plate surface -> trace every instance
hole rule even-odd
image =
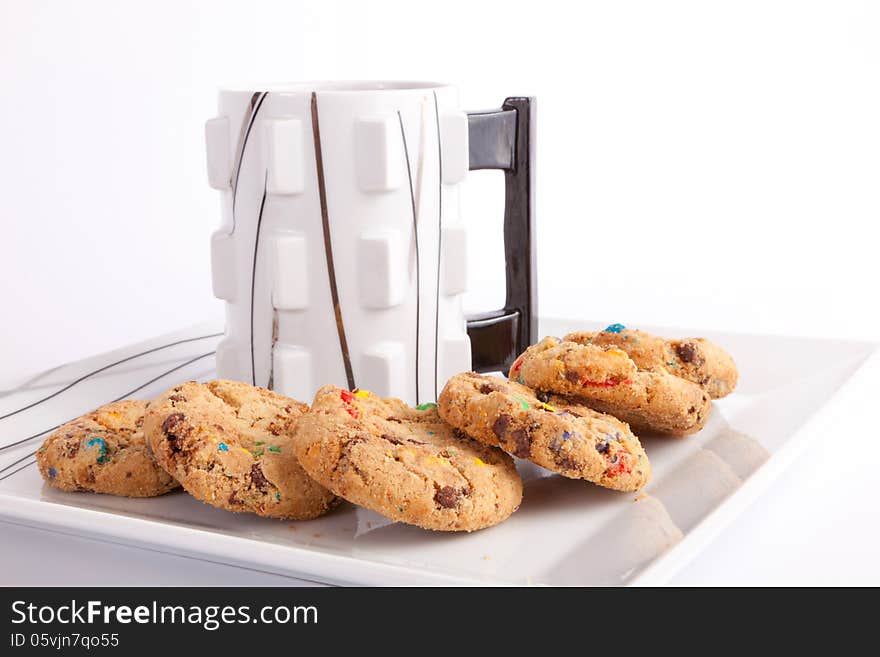
[[[876,344],[765,336],[705,333],[730,351],[740,367],[740,386],[733,395],[716,403],[706,429],[687,439],[642,436],[655,474],[641,494],[624,494],[556,476],[524,461],[517,463],[525,482],[523,507],[500,526],[470,534],[442,534],[394,523],[347,503],[323,518],[306,522],[282,522],[222,511],[201,503],[180,492],[153,499],[134,500],[82,493],[64,493],[43,485],[31,455],[41,442],[43,431],[113,399],[128,396],[148,398],[183,380],[212,378],[218,326],[201,326],[52,370],[11,391],[0,392],[0,416],[24,409],[0,420],[0,519],[120,543],[329,583],[383,585],[412,584],[487,584],[588,585],[653,584],[664,582],[740,511],[744,510],[814,436],[819,435],[848,409],[848,392],[877,381],[880,364]],[[541,335],[602,328],[597,324],[573,320],[543,319]],[[704,335],[699,330],[653,329],[667,335]]]

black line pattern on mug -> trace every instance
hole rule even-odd
[[[352,390],[356,388],[340,304],[333,255],[326,190],[317,101],[317,95],[313,92],[311,96],[311,115],[314,146],[324,243],[325,256],[334,313],[348,387]]]
[[[255,371],[254,323],[255,288],[261,230],[264,209],[267,197],[267,190],[268,172],[266,172],[264,180],[264,187],[256,226],[254,246],[254,252],[252,262],[251,293],[250,296],[250,350],[252,374],[252,385],[256,386]]]
[[[437,135],[438,173],[438,232],[437,265],[436,295],[435,304],[435,339],[434,362],[434,400],[438,399],[438,385],[439,329],[439,306],[442,265],[442,219],[443,171],[442,148],[438,101],[436,89],[433,93]]]
[[[251,99],[251,111],[249,115],[245,117],[245,122],[242,127],[243,134],[240,138],[240,147],[238,150],[237,159],[233,169],[233,177],[232,186],[233,190],[232,199],[232,228],[230,235],[235,234],[236,222],[236,206],[238,182],[243,161],[250,134],[264,100],[268,96],[268,92],[260,92],[253,95]]]
[[[215,351],[211,351],[193,358],[171,369],[166,371],[132,390],[125,393],[117,398],[105,403],[112,403],[116,401],[120,401],[137,392],[166,376],[191,364],[216,353]],[[46,430],[39,432],[28,437],[0,447],[0,452],[2,452],[37,438],[57,429],[64,424],[77,418],[70,419]]]
[[[409,184],[412,212],[413,234],[415,248],[416,264],[416,331],[415,354],[415,378],[416,404],[420,403],[419,386],[419,355],[420,321],[420,259],[417,214],[414,189],[407,142],[401,111],[397,112],[399,121]]]
[[[116,361],[83,375],[70,383],[49,395],[16,410],[0,415],[0,420],[8,418],[23,412],[55,397],[72,388],[83,381],[95,375],[136,358],[182,344],[223,335],[223,333],[215,333],[207,335],[191,338],[184,339],[149,349]]]

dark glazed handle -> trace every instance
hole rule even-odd
[[[535,233],[535,152],[536,102],[534,97],[515,97],[506,99],[501,109],[468,113],[469,131],[469,170],[488,169],[501,169],[505,171],[504,243],[506,266],[506,301],[503,309],[468,317],[467,327],[472,349],[472,367],[475,372],[507,371],[519,353],[537,340],[537,297]]]

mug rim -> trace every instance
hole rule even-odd
[[[384,92],[421,92],[450,87],[450,84],[441,82],[412,80],[372,80],[328,80],[268,83],[260,84],[226,84],[219,87],[220,93],[258,93],[265,92],[278,94],[311,92],[326,94],[354,94]]]

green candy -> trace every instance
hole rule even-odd
[[[438,404],[431,402],[426,403],[420,404],[416,406],[416,409],[422,411],[428,410],[432,408],[436,408]]]

